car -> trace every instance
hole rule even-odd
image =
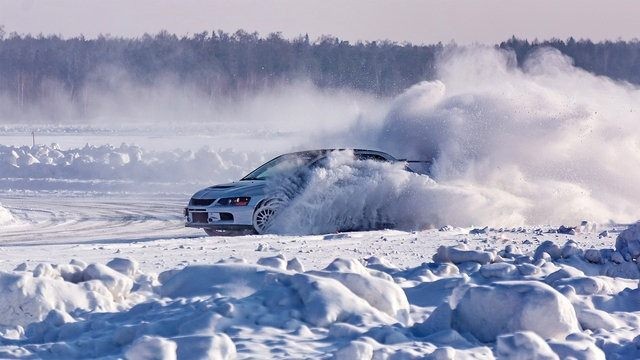
[[[286,200],[277,194],[273,193],[266,180],[281,176],[285,177],[304,176],[308,169],[323,165],[328,155],[335,151],[344,151],[348,149],[322,149],[290,153],[278,156],[259,167],[238,181],[230,183],[211,186],[196,192],[191,198],[188,205],[184,210],[185,222],[185,227],[202,228],[210,236],[240,233],[249,234],[262,234],[267,232],[274,217],[282,207],[286,205]],[[401,161],[386,153],[380,151],[359,149],[352,149],[353,155],[358,160],[370,160],[393,163]],[[412,171],[409,167],[405,166],[405,170]]]

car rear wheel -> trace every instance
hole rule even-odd
[[[254,213],[253,218],[253,226],[257,234],[263,234],[267,232],[270,228],[276,215],[282,207],[283,201],[276,199],[273,199],[262,202],[257,208]]]

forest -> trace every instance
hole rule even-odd
[[[445,49],[457,46],[453,43],[424,45],[378,41],[351,43],[332,36],[325,36],[311,40],[306,34],[289,40],[277,32],[265,36],[240,30],[234,33],[220,31],[204,32],[186,36],[178,36],[165,31],[134,38],[113,37],[105,35],[90,39],[82,37],[63,38],[57,35],[25,35],[7,32],[0,26],[0,96],[22,107],[49,101],[52,97],[65,99],[76,104],[83,104],[92,93],[85,89],[117,90],[118,84],[113,78],[116,73],[134,83],[151,86],[161,79],[169,79],[180,84],[187,84],[210,98],[238,95],[300,80],[310,81],[319,88],[346,88],[382,96],[392,96],[420,81],[435,79],[437,58]],[[595,43],[589,40],[569,40],[528,41],[515,37],[494,46],[514,51],[520,63],[533,51],[541,47],[552,47],[571,57],[576,65],[591,72],[635,84],[640,84],[640,41],[609,41]]]

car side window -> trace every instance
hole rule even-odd
[[[325,156],[323,156],[315,160],[309,165],[309,169],[312,170],[316,169],[317,168],[323,167],[326,165],[327,157]]]
[[[381,156],[377,154],[368,154],[364,153],[366,154],[355,154],[356,159],[359,160],[370,160],[382,162],[387,162],[388,160]]]

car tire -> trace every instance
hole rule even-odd
[[[284,203],[281,199],[270,199],[264,201],[258,205],[255,211],[254,211],[252,224],[254,229],[257,234],[264,234],[268,232],[272,224],[273,220],[282,207]]]

